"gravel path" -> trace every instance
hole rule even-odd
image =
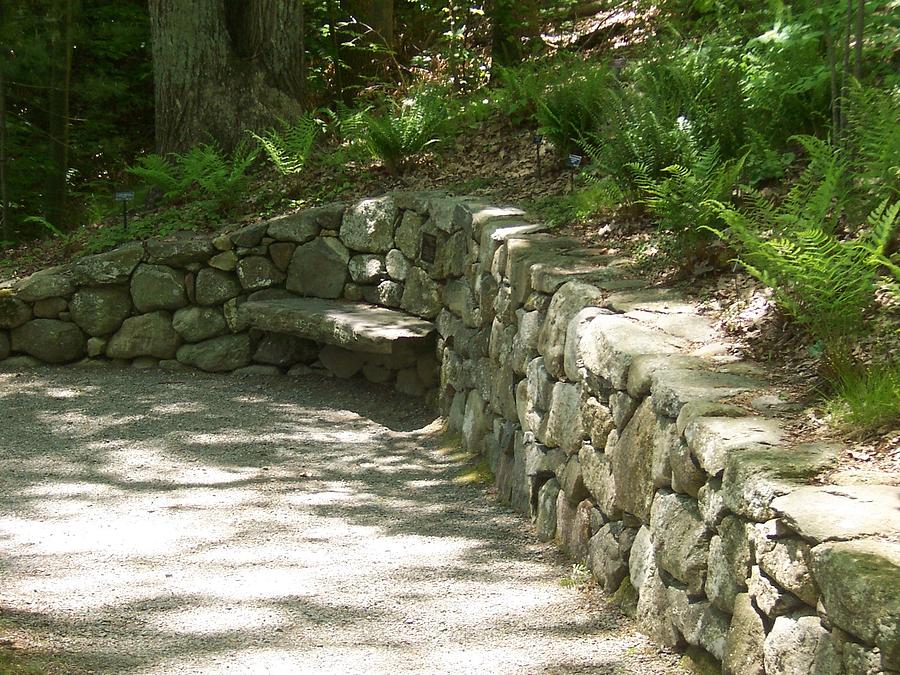
[[[592,590],[562,586],[572,567],[552,546],[537,543],[524,519],[493,502],[486,488],[459,481],[466,466],[442,448],[436,422],[417,402],[362,383],[320,379],[252,380],[181,373],[69,368],[0,375],[0,636],[52,652],[65,672],[187,673],[412,672],[439,673],[680,673],[675,656],[656,650]]]

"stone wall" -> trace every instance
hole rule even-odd
[[[840,447],[792,442],[787,423],[793,411],[771,392],[764,369],[731,356],[730,346],[717,338],[710,321],[676,295],[627,277],[617,259],[583,250],[575,241],[551,236],[514,209],[417,192],[312,210],[215,237],[136,244],[39,274],[0,291],[0,359],[11,352],[55,363],[90,358],[133,359],[135,364],[238,370],[254,363],[282,370],[321,364],[346,376],[359,371],[379,382],[388,368],[297,340],[245,331],[236,322],[238,304],[257,294],[285,292],[369,301],[435,320],[438,332],[436,355],[396,366],[388,378],[415,393],[435,383],[440,410],[468,448],[488,456],[501,498],[532,518],[540,538],[555,541],[575,559],[588,565],[597,581],[657,640],[669,646],[701,648],[721,663],[723,672],[740,674],[855,673],[900,672],[900,489],[834,473]],[[831,471],[831,485],[816,480]],[[428,372],[439,361],[439,380]]]
[[[192,235],[127,244],[111,252],[85,257],[66,266],[44,270],[22,280],[0,284],[0,359],[6,368],[37,363],[86,365],[111,362],[141,367],[196,368],[207,371],[267,374],[302,374],[319,367],[343,378],[361,374],[375,383],[394,384],[402,392],[419,395],[437,387],[438,364],[433,350],[396,349],[389,355],[353,351],[292,336],[248,330],[239,310],[244,301],[294,295],[362,301],[433,319],[441,309],[441,289],[448,279],[462,274],[463,246],[453,223],[458,203],[436,194],[406,193],[312,209],[208,237]]]

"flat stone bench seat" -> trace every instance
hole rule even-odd
[[[309,339],[318,342],[336,345],[351,350],[389,355],[397,344],[412,344],[427,341],[436,329],[433,323],[405,313],[379,306],[356,302],[305,297],[295,297],[249,301],[244,303],[239,310],[248,326],[264,331],[289,334]]]

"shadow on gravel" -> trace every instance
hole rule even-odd
[[[557,584],[565,571],[558,553],[534,542],[522,518],[486,500],[483,487],[455,481],[464,468],[460,461],[438,453],[432,414],[421,403],[364,383],[318,379],[258,381],[212,376],[67,369],[20,375],[0,373],[0,637],[12,627],[40,650],[46,647],[66,664],[60,672],[223,672],[233,667],[251,672],[343,669],[354,672],[649,672],[631,650],[644,644],[634,634],[616,635],[617,620],[598,622]]]

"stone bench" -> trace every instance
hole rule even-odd
[[[308,339],[316,342],[335,345],[351,351],[360,351],[375,354],[392,354],[400,347],[428,347],[435,330],[434,323],[392,309],[363,303],[307,297],[292,297],[248,301],[240,306],[240,312],[245,325],[262,331],[287,334]]]

